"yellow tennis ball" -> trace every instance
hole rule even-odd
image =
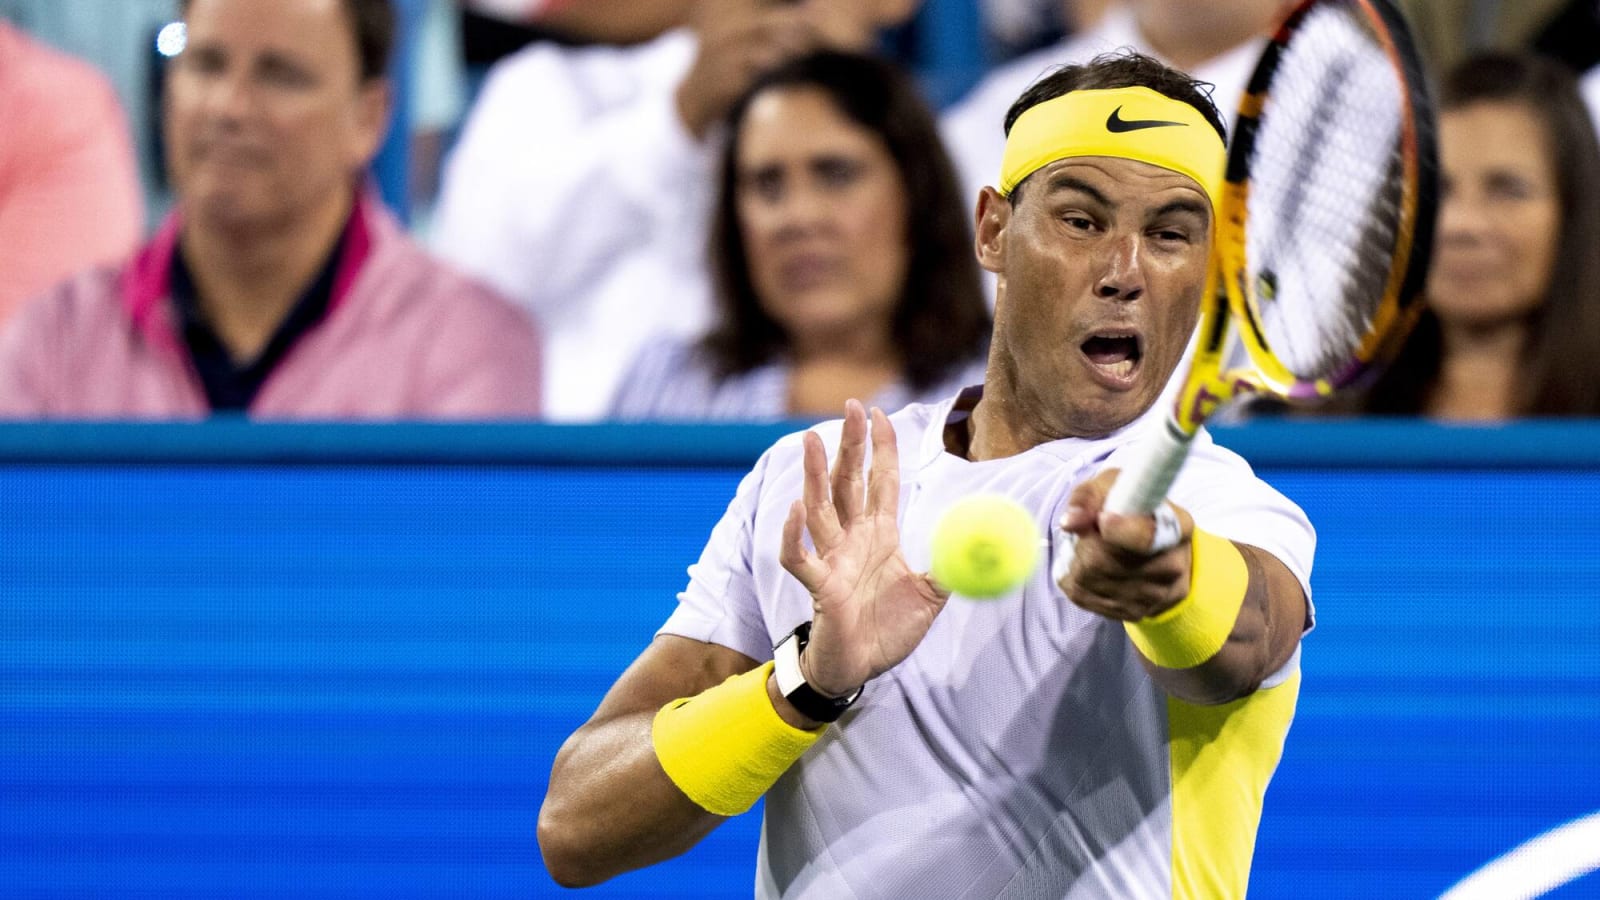
[[[1011,593],[1030,577],[1038,560],[1040,535],[1033,517],[1020,503],[998,494],[977,494],[962,499],[950,506],[935,527],[932,538],[931,575],[944,587],[967,598],[988,599]]]

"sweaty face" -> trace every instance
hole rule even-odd
[[[1483,102],[1444,112],[1440,120],[1441,201],[1434,257],[1428,283],[1428,301],[1443,322],[1466,327],[1482,327],[1520,320],[1544,302],[1556,253],[1560,223],[1559,191],[1545,132],[1535,114],[1515,103]]]
[[[185,207],[200,219],[224,226],[290,222],[333,197],[342,197],[374,154],[383,133],[386,97],[380,83],[362,84],[355,37],[342,0],[193,0],[187,14],[187,47],[174,63],[167,82],[165,126],[172,178]]]
[[[802,347],[837,341],[858,341],[864,334],[886,338],[906,275],[908,254],[906,242],[907,200],[897,165],[880,138],[847,118],[821,89],[801,87],[769,90],[752,103],[740,128],[735,187],[737,212],[753,285],[763,308]]]
[[[1205,193],[1191,178],[1147,163],[1111,157],[1078,157],[1052,163],[1030,175],[1008,201],[986,190],[979,222],[979,258],[1000,280],[989,380],[1010,394],[1020,413],[1048,437],[1101,436],[1128,424],[1154,404],[1184,352],[1195,326],[1208,263],[1211,234],[1211,209]]]

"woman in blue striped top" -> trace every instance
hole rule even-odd
[[[914,401],[942,399],[982,379],[990,327],[967,223],[967,211],[932,115],[909,80],[890,63],[866,56],[824,52],[796,60],[759,80],[729,113],[709,256],[719,299],[719,319],[710,333],[696,341],[662,341],[645,348],[615,397],[613,415],[623,419],[768,419],[836,416],[850,397],[891,411]]]

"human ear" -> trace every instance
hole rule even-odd
[[[976,211],[975,238],[975,250],[978,261],[985,270],[999,274],[1003,267],[1005,241],[1012,212],[1011,202],[992,187],[986,186],[980,191]]]

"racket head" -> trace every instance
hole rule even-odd
[[[1295,403],[1314,403],[1367,380],[1391,358],[1418,317],[1432,248],[1437,200],[1436,120],[1423,64],[1403,15],[1387,0],[1302,0],[1287,16],[1266,47],[1242,98],[1220,203],[1214,268],[1252,367],[1219,374],[1213,393],[1250,389],[1271,393]]]

